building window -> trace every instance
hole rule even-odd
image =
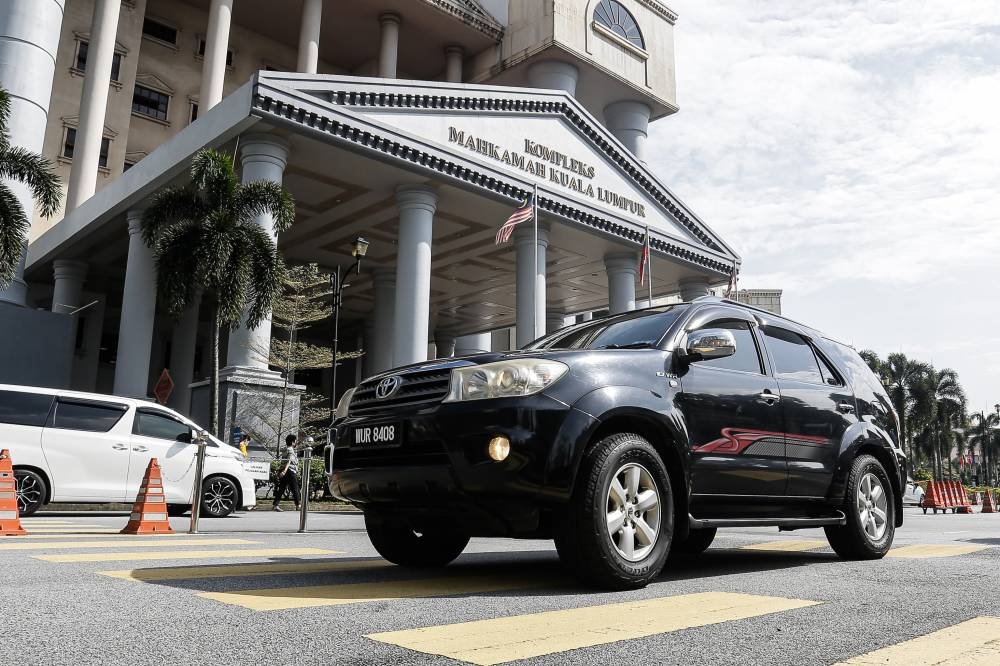
[[[75,64],[74,68],[80,71],[86,71],[89,48],[89,42],[85,41],[79,41],[78,46]],[[115,52],[113,56],[110,81],[120,82],[120,74],[122,59],[122,53]]]
[[[199,104],[195,102],[190,102],[190,108],[189,123],[193,123],[197,120],[199,111]]]
[[[204,58],[206,50],[206,40],[203,38],[198,38],[198,45],[196,53],[199,57]],[[233,63],[233,50],[227,50],[226,61],[226,67],[232,67]]]
[[[601,0],[596,7],[594,14],[594,21],[633,45],[641,49],[645,49],[643,37],[637,23],[632,15],[621,3],[614,0]]]
[[[143,27],[142,31],[144,36],[172,45],[177,45],[178,32],[177,28],[150,18],[145,18],[143,22]]]
[[[77,131],[76,128],[66,128],[62,156],[68,159],[72,159],[74,155],[75,143]],[[99,156],[99,167],[107,169],[110,144],[110,138],[104,137],[101,142],[101,146]]]
[[[135,86],[132,107],[133,112],[141,115],[160,120],[166,121],[167,118],[170,96],[166,94],[144,86],[137,84]]]

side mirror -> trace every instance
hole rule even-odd
[[[736,343],[732,332],[726,329],[712,329],[703,329],[689,333],[686,342],[682,351],[684,360],[690,361],[707,360],[727,357],[736,354]]]
[[[191,431],[186,433],[181,433],[177,435],[176,440],[177,441],[182,443],[189,444],[192,442],[192,435]]]

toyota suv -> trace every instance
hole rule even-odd
[[[363,509],[370,541],[384,558],[400,565],[441,566],[458,557],[472,536],[553,538],[562,562],[586,582],[612,589],[640,588],[655,578],[671,556],[694,555],[708,548],[720,527],[775,526],[783,530],[823,527],[832,548],[844,559],[877,559],[885,555],[903,518],[901,501],[906,459],[897,442],[898,418],[882,385],[855,350],[791,320],[728,300],[705,296],[690,303],[650,308],[577,324],[539,339],[521,350],[437,360],[399,368],[367,379],[341,399],[324,458],[333,494]]]

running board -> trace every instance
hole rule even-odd
[[[689,524],[691,529],[723,528],[728,527],[743,527],[776,526],[782,531],[825,526],[846,525],[846,518],[842,512],[838,511],[836,516],[821,518],[743,518],[699,519],[689,515]]]

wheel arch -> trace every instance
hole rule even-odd
[[[46,472],[41,468],[31,465],[19,465],[15,464],[12,469],[15,473],[20,470],[26,470],[31,471],[39,475],[45,483],[46,489],[45,496],[43,499],[43,505],[50,503],[53,492],[52,483],[50,478]]]
[[[870,455],[880,462],[889,478],[894,497],[895,521],[896,527],[901,527],[903,520],[903,482],[900,477],[898,463],[891,447],[891,441],[883,431],[866,422],[859,422],[847,431],[842,441],[838,463],[829,492],[829,498],[839,506],[846,500],[847,480],[853,461],[860,455]]]

